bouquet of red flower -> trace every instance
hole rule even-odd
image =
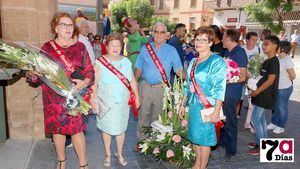
[[[234,61],[228,58],[225,58],[224,60],[227,66],[227,83],[234,83],[238,82],[240,74],[240,72],[238,64]]]

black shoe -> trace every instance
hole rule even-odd
[[[232,156],[227,154],[226,156],[225,154],[224,161],[227,162],[231,162],[232,160]]]
[[[211,151],[213,151],[223,148],[219,145],[215,145],[217,146],[212,146],[211,149]]]
[[[216,146],[211,146],[210,149],[211,147],[211,151],[215,151],[217,148],[217,144]]]

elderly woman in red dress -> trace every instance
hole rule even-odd
[[[74,88],[78,91],[91,85],[94,80],[94,70],[85,47],[82,43],[72,39],[75,27],[74,21],[68,13],[56,13],[51,22],[51,30],[57,35],[56,39],[48,41],[43,45],[42,50],[48,53],[49,58],[61,64],[65,69],[70,78],[74,83]],[[79,169],[87,169],[86,148],[85,138],[83,132],[87,128],[83,117],[79,112],[76,117],[67,115],[66,102],[66,98],[60,96],[50,88],[44,84],[42,84],[43,99],[45,132],[48,134],[53,134],[53,138],[56,150],[58,163],[57,165],[57,169],[65,169],[66,164],[65,147],[66,135],[71,135],[73,144],[79,160]],[[34,75],[34,72],[28,72],[27,75],[32,82],[36,82],[37,76]],[[78,78],[77,79],[73,76],[75,72],[70,72],[70,67],[74,68]]]

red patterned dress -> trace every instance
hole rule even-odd
[[[66,107],[66,99],[60,96],[45,84],[42,84],[43,101],[44,109],[44,118],[45,132],[48,134],[57,134],[72,135],[83,131],[87,128],[84,120],[84,117],[80,114],[76,117],[71,116],[66,114],[67,110]],[[80,42],[76,42],[75,44],[67,48],[61,48],[61,49],[69,59],[75,67],[84,77],[94,80],[94,70],[92,65],[87,51],[84,45]],[[42,49],[49,54],[48,57],[54,61],[58,61],[56,52],[48,41],[43,45]]]

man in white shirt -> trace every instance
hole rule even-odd
[[[287,36],[283,30],[282,31],[281,30],[278,36],[278,37],[280,41],[287,41]]]
[[[244,49],[247,55],[248,59],[248,62],[255,54],[259,54],[262,52],[260,47],[257,44],[258,38],[259,38],[257,33],[255,32],[248,32],[246,35],[246,45],[242,46]],[[240,98],[244,101],[243,102],[239,104],[248,105],[248,110],[246,120],[244,126],[244,128],[252,130],[251,129],[251,124],[250,124],[252,113],[252,107],[253,107],[251,103],[251,97],[246,97],[249,99],[244,99],[244,96],[249,94],[248,91],[244,85],[244,87],[242,95],[243,98]],[[237,113],[240,113],[240,109],[239,112]],[[241,105],[240,108],[241,110]]]
[[[77,20],[76,25],[77,26],[79,30],[78,41],[83,43],[85,46],[87,50],[92,64],[96,63],[95,62],[95,56],[92,44],[89,42],[91,41],[89,41],[87,36],[89,32],[89,28],[88,21],[84,19],[79,19],[81,20]]]
[[[258,34],[255,32],[248,32],[246,35],[246,45],[242,46],[245,50],[249,61],[254,55],[255,54],[259,54],[261,53],[261,49],[256,45],[258,40]]]
[[[294,34],[291,35],[291,39],[292,53],[292,58],[294,58],[295,52],[297,47],[300,40],[300,36],[298,33],[297,35],[297,30],[294,30]]]

